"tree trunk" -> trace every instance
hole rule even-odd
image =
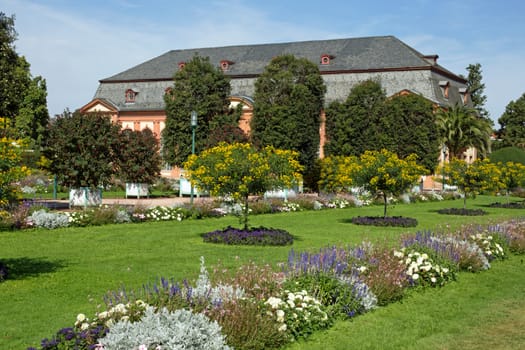
[[[387,216],[387,196],[385,192],[383,192],[384,206],[384,218],[388,217]]]
[[[466,210],[466,206],[467,194],[468,193],[464,192],[464,201],[463,205],[464,203],[463,209]]]
[[[248,216],[249,212],[248,201],[248,195],[246,195],[244,199],[243,218],[243,220],[244,230],[248,230]]]

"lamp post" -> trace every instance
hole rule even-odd
[[[195,133],[197,126],[197,112],[195,111],[191,111],[191,116],[190,123],[192,131],[192,146],[191,150],[193,156],[195,153]],[[193,205],[194,190],[193,185],[190,180],[190,204]]]
[[[445,190],[445,166],[446,156],[447,146],[444,144],[442,148],[443,157],[442,170],[442,192],[446,191]]]

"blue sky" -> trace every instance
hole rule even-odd
[[[525,3],[521,0],[440,0],[357,1],[351,0],[253,0],[197,0],[189,1],[167,0],[99,0],[83,1],[61,0],[0,0],[0,11],[16,17],[15,27],[19,35],[16,45],[18,53],[25,56],[31,65],[31,74],[44,76],[48,86],[48,107],[52,115],[61,113],[66,107],[73,110],[89,102],[95,93],[99,80],[113,75],[173,49],[312,40],[373,36],[394,35],[423,54],[438,54],[440,64],[457,74],[467,75],[466,67],[472,63],[481,63],[487,98],[486,107],[496,124],[508,103],[525,93],[525,22]]]

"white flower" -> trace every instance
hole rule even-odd
[[[278,331],[283,332],[287,330],[287,326],[286,324],[282,324],[278,329]]]
[[[77,321],[80,323],[86,320],[86,316],[82,313],[81,313],[77,315]]]
[[[445,274],[449,272],[449,269],[447,268],[442,268],[443,273],[445,273]]]
[[[412,279],[415,280],[419,279],[419,274],[415,273],[412,275]]]
[[[282,302],[282,300],[278,298],[272,297],[270,297],[266,302],[266,304],[268,304],[274,309],[278,308],[278,307]]]
[[[436,283],[437,281],[438,280],[434,277],[431,277],[431,281],[432,283]]]
[[[394,251],[394,256],[398,258],[402,258],[404,257],[404,253],[399,251]]]
[[[109,314],[107,311],[103,311],[105,312],[102,312],[98,314],[98,318],[101,320],[108,318]]]
[[[89,323],[85,322],[83,323],[82,324],[80,328],[81,330],[85,330],[89,328]]]

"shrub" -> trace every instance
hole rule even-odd
[[[69,226],[69,218],[66,214],[60,213],[56,213],[48,212],[44,210],[39,210],[32,213],[28,218],[28,224],[31,226],[40,227],[49,229],[53,229],[61,227],[65,227]]]
[[[221,326],[223,334],[225,334],[228,344],[237,350],[256,350],[275,349],[280,348],[289,341],[289,334],[279,329],[280,324],[276,320],[274,316],[261,311],[261,307],[260,303],[253,299],[246,298],[235,301],[228,302],[217,308],[206,312],[207,316],[217,321]]]
[[[188,211],[181,207],[175,207],[157,206],[146,210],[145,216],[147,220],[158,221],[174,221],[172,220],[182,221],[186,216],[187,218]]]
[[[408,285],[408,280],[406,276],[406,271],[404,265],[399,263],[399,259],[394,255],[392,249],[384,247],[376,247],[362,257],[362,262],[367,267],[359,275],[369,287],[377,298],[377,305],[383,306],[396,301],[401,300]]]
[[[454,272],[447,267],[442,266],[434,262],[432,258],[427,253],[423,253],[410,249],[402,248],[401,251],[395,251],[395,256],[406,266],[406,274],[409,280],[412,285],[427,286],[442,286],[449,281],[454,280],[455,276]]]
[[[124,350],[135,349],[142,345],[149,349],[160,345],[162,349],[168,350],[173,349],[208,349],[212,350],[229,349],[221,332],[221,328],[215,321],[211,321],[202,314],[195,314],[190,311],[182,309],[170,313],[165,307],[156,312],[153,307],[147,307],[144,315],[138,322],[120,321],[111,327],[109,333],[99,341],[103,345],[105,350]]]
[[[321,302],[308,294],[307,290],[302,290],[298,292],[292,292],[286,289],[283,295],[268,298],[264,303],[268,308],[267,312],[273,317],[279,325],[278,330],[288,333],[292,339],[296,339],[305,338],[315,331],[320,329],[327,328],[331,322]]]
[[[289,245],[293,243],[293,238],[287,231],[283,230],[263,227],[244,229],[239,229],[229,226],[227,228],[207,233],[203,235],[204,242],[215,243],[221,243],[231,245]]]
[[[515,254],[525,254],[525,219],[519,220],[513,220],[502,225],[501,229],[497,234],[505,240],[510,251]]]
[[[402,217],[372,217],[368,216],[364,217],[359,216],[357,217],[353,217],[351,220],[352,223],[358,225],[386,226],[403,227],[416,227],[418,223],[416,219],[412,218]]]

